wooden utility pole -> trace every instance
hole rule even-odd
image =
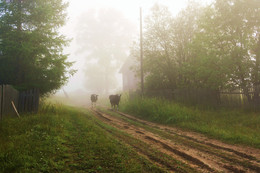
[[[0,93],[1,91],[0,96],[0,120],[2,120],[3,113],[4,99],[3,100],[4,94],[4,90],[3,92],[4,88],[4,85],[0,85]]]
[[[18,31],[21,31],[22,29],[22,18],[21,20],[22,16],[21,17],[22,13],[22,0],[18,0],[18,15],[19,17],[17,23],[17,27]]]
[[[22,47],[22,38],[21,40],[22,34],[22,0],[16,0],[17,6],[17,12],[18,16],[17,21],[17,25],[18,39],[19,47]],[[22,65],[22,58],[21,51],[19,51],[18,53],[17,51],[16,57],[17,55],[16,60],[16,84],[21,84],[24,80],[24,75],[22,71],[23,71],[22,68],[23,68]]]
[[[143,72],[143,43],[142,28],[142,9],[140,6],[140,64],[141,80],[141,93],[142,97],[144,93],[144,87]]]

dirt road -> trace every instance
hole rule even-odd
[[[210,139],[198,133],[190,132],[167,126],[157,124],[145,121],[124,113],[105,110],[96,108],[91,110],[102,122],[122,131],[130,136],[116,133],[112,130],[104,126],[101,127],[103,128],[120,140],[134,148],[137,152],[159,166],[164,168],[170,172],[260,172],[260,150],[242,146],[234,146],[212,139]],[[134,142],[129,139],[133,138],[140,142]]]

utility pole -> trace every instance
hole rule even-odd
[[[18,31],[21,31],[22,29],[22,20],[21,22],[22,18],[21,20],[22,16],[21,17],[22,12],[22,0],[18,0],[18,15],[19,17],[17,23],[17,27]]]
[[[21,40],[22,32],[22,0],[16,0],[17,6],[17,15],[18,13],[17,25],[18,39],[19,47],[22,47],[22,38]],[[19,51],[18,53],[17,51],[16,57],[17,55],[16,60],[16,84],[19,84],[23,82],[24,80],[24,75],[22,68],[23,68],[22,65],[22,58],[21,51]]]
[[[142,9],[140,6],[140,64],[141,80],[141,96],[145,95],[144,94],[144,87],[143,72],[143,38],[142,33],[143,35],[142,30]]]

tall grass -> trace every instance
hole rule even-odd
[[[188,107],[180,104],[165,100],[161,99],[151,98],[145,98],[141,99],[128,100],[128,102],[124,102],[121,107],[121,110],[135,115],[140,118],[154,122],[159,123],[180,127],[181,128],[199,132],[207,135],[230,143],[237,144],[242,144],[255,147],[260,149],[260,113],[246,111],[242,110],[212,109],[201,109],[197,107]]]

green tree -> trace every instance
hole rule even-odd
[[[146,87],[154,89],[171,88],[169,89],[186,88],[202,88],[217,93],[222,90],[228,90],[241,89],[251,103],[253,98],[260,101],[259,95],[260,91],[260,55],[259,51],[260,41],[260,2],[257,0],[218,0],[206,7],[202,7],[197,4],[192,2],[174,18],[166,7],[155,5],[152,10],[152,13],[146,21],[146,29],[144,35],[144,53],[146,80]],[[252,98],[250,92],[254,89],[254,97]]]
[[[213,5],[205,10],[205,14],[201,19],[199,25],[199,32],[197,33],[192,45],[194,58],[189,64],[190,69],[186,68],[187,71],[191,74],[190,78],[196,86],[215,89],[241,89],[247,97],[250,102],[251,99],[249,91],[260,78],[256,77],[259,70],[257,57],[250,52],[253,47],[257,48],[256,44],[257,38],[256,36],[259,31],[259,2],[252,0],[248,1],[240,0],[217,0]]]
[[[176,70],[176,64],[174,59],[174,55],[172,51],[173,39],[172,40],[173,34],[172,30],[173,22],[173,18],[167,7],[156,4],[151,8],[152,14],[145,19],[145,29],[143,41],[144,45],[143,47],[144,53],[144,70],[146,78],[145,81],[145,87],[149,89],[155,89],[172,88],[172,89],[176,88],[176,79],[177,75]]]
[[[177,78],[177,87],[180,88],[185,88],[190,87],[192,83],[190,77],[186,77],[185,74],[190,67],[189,66],[190,62],[194,59],[194,56],[192,50],[191,44],[193,41],[195,35],[198,31],[199,30],[198,23],[201,17],[204,10],[204,7],[197,3],[192,1],[189,1],[189,3],[186,8],[181,11],[180,12],[174,19],[173,28],[172,27],[173,33],[173,37],[172,35],[173,41],[172,52],[173,52],[177,66],[176,65],[178,77]]]
[[[260,1],[255,0],[251,0],[250,2],[246,4],[250,14],[248,17],[249,19],[247,23],[247,27],[251,27],[254,28],[253,33],[251,36],[251,45],[249,53],[250,54],[253,66],[252,69],[252,76],[251,74],[253,89],[254,89],[253,100],[255,104],[259,105],[260,101],[260,73],[259,75],[260,71]]]
[[[224,86],[227,82],[227,78],[225,70],[230,68],[225,68],[228,64],[230,57],[228,53],[224,51],[229,50],[229,46],[222,44],[226,42],[227,37],[223,37],[220,33],[222,33],[216,23],[217,22],[212,20],[216,15],[214,8],[207,7],[203,9],[203,15],[201,15],[197,23],[198,27],[197,31],[194,35],[189,45],[190,49],[190,56],[188,60],[184,65],[182,69],[182,73],[187,81],[188,87],[197,88],[204,88],[218,90]]]
[[[191,2],[190,4],[175,17],[172,16],[167,7],[161,6],[156,3],[152,9],[152,14],[147,18],[145,22],[144,45],[144,52],[146,79],[146,87],[150,89],[175,89],[181,87],[188,84],[187,80],[183,74],[183,72],[185,65],[191,58],[191,54],[190,45],[194,36],[198,28],[197,21],[200,16],[201,7],[196,3]]]
[[[14,0],[10,2],[2,1],[0,8],[0,32],[3,40],[0,49],[2,53],[0,61],[0,79],[2,84],[9,84],[14,85],[17,89],[22,90],[32,88],[39,88],[42,95],[55,91],[65,84],[69,76],[75,71],[70,69],[72,63],[67,61],[67,55],[62,53],[63,47],[67,45],[68,42],[63,35],[59,34],[58,28],[64,25],[66,17],[65,10],[68,5],[67,3],[63,3],[62,0]]]

